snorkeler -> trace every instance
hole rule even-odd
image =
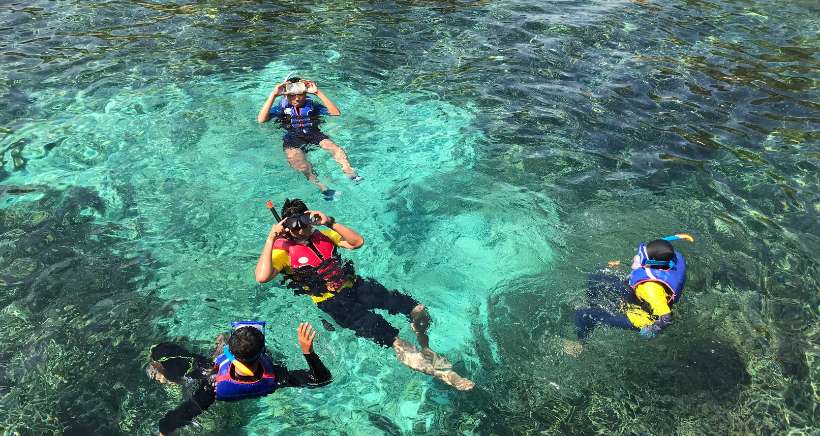
[[[312,183],[320,189],[325,200],[333,200],[335,192],[320,181],[306,155],[312,145],[317,145],[330,152],[343,171],[356,184],[363,180],[351,166],[344,150],[319,130],[320,115],[340,116],[339,108],[318,88],[315,82],[293,77],[276,86],[261,108],[257,118],[258,123],[265,123],[273,117],[277,118],[286,132],[283,138],[283,148],[290,166],[301,173]],[[306,94],[316,95],[323,104],[314,103]],[[273,101],[279,96],[284,96],[276,105]]]
[[[285,201],[282,210],[282,220],[274,225],[269,233],[255,270],[256,280],[260,283],[268,282],[283,271],[288,287],[296,293],[309,295],[318,308],[326,313],[341,326],[352,330],[358,335],[385,347],[392,347],[401,362],[412,369],[430,375],[459,390],[471,390],[475,384],[453,371],[451,363],[431,350],[427,333],[431,319],[425,307],[410,296],[387,288],[373,279],[358,277],[351,261],[342,259],[336,248],[357,249],[363,245],[364,239],[358,233],[319,211],[309,210],[300,199]],[[383,309],[392,314],[403,314],[409,319],[421,349],[398,337],[399,331],[381,316],[373,312],[374,309]],[[314,230],[314,225],[327,226],[325,230]]]
[[[654,240],[646,244],[640,244],[632,263],[632,271],[628,282],[615,274],[613,269],[621,264],[617,261],[611,261],[605,270],[590,274],[587,298],[591,307],[577,310],[575,316],[577,338],[582,342],[587,340],[596,325],[602,324],[625,329],[639,331],[643,337],[655,337],[664,329],[672,324],[671,308],[680,298],[686,280],[686,265],[683,255],[673,247],[670,241],[682,239],[694,241],[689,234],[678,234]],[[565,350],[570,354],[577,354],[580,350],[577,343],[565,344]]]
[[[151,360],[147,372],[150,377],[162,383],[172,383],[196,386],[193,395],[181,405],[166,414],[159,422],[160,435],[167,435],[186,425],[212,405],[215,400],[234,401],[264,396],[284,387],[317,387],[326,385],[331,382],[331,374],[312,349],[316,333],[308,322],[300,324],[297,330],[298,342],[310,370],[289,370],[283,366],[275,364],[265,346],[264,322],[254,321],[232,322],[232,331],[226,342],[222,334],[217,337],[213,360],[191,353],[175,343],[162,343],[151,347]]]

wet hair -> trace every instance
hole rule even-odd
[[[291,77],[286,80],[291,83],[296,83],[301,81],[302,79],[298,77]]]
[[[668,241],[661,239],[657,239],[646,244],[646,252],[649,259],[668,262],[674,260],[675,257],[673,245]]]
[[[305,213],[308,209],[305,203],[301,199],[295,198],[293,199],[286,199],[282,206],[281,215],[282,218],[286,218],[297,215]]]
[[[245,326],[233,331],[228,340],[228,345],[231,352],[237,359],[245,363],[249,363],[254,361],[258,358],[262,351],[264,346],[264,334],[256,328],[249,326]]]

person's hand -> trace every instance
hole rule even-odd
[[[279,236],[281,236],[284,232],[284,219],[279,222],[273,225],[269,233],[268,238],[275,239]]]
[[[620,266],[620,261],[616,260],[611,260],[607,262],[607,268],[612,269],[614,269]]]
[[[314,94],[318,93],[318,85],[313,81],[307,80],[303,80],[306,86],[306,92],[312,94]]]
[[[642,267],[640,260],[640,257],[637,255],[636,254],[633,258],[632,264],[631,265],[631,269],[637,269]]]
[[[655,324],[651,324],[640,329],[640,335],[647,338],[654,338],[660,333],[661,329],[660,325]]]
[[[273,91],[273,95],[274,97],[276,96],[283,95],[285,91],[285,83],[281,83],[277,85],[276,85]]]
[[[315,210],[309,210],[305,212],[310,215],[314,225],[327,225],[330,221],[329,217],[321,211]],[[319,217],[318,218],[313,217]]]
[[[313,354],[313,343],[317,333],[312,327],[309,323],[305,322],[299,324],[297,331],[298,342],[303,354]]]

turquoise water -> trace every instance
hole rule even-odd
[[[818,363],[818,104],[818,10],[815,2],[661,1],[355,3],[300,4],[241,2],[36,2],[9,4],[0,9],[0,363],[0,429],[11,434],[148,434],[185,393],[150,381],[143,373],[150,344],[175,338],[204,353],[233,318],[263,318],[271,324],[267,342],[289,366],[303,367],[293,332],[299,320],[321,325],[321,312],[279,285],[257,285],[252,270],[272,220],[263,202],[297,196],[362,232],[368,243],[349,255],[361,273],[406,291],[429,306],[434,319],[430,342],[479,385],[473,393],[458,393],[400,365],[392,353],[339,328],[322,332],[316,349],[335,376],[334,384],[322,390],[285,390],[259,401],[215,405],[185,434],[726,434],[816,433]],[[672,328],[651,343],[620,331],[600,329],[577,360],[561,353],[561,339],[573,337],[572,313],[584,303],[584,276],[603,260],[629,259],[637,242],[679,231],[690,231],[698,242],[682,247],[691,265],[687,288]],[[255,123],[255,115],[274,83],[292,71],[315,80],[341,108],[343,116],[327,120],[322,129],[344,148],[366,182],[352,186],[326,152],[310,153],[319,176],[341,194],[329,204],[283,160],[279,129]],[[397,317],[389,317],[409,339],[413,332]]]

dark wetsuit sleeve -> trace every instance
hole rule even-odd
[[[281,368],[284,373],[282,382],[279,387],[319,387],[329,384],[332,380],[332,375],[321,361],[318,355],[312,353],[304,356],[309,366],[309,370],[295,370],[291,371],[284,368]]]
[[[202,413],[210,407],[215,400],[215,394],[213,385],[208,380],[202,380],[199,387],[191,397],[178,407],[167,413],[159,422],[159,429],[161,433],[167,435],[179,428],[191,423],[194,418]]]

